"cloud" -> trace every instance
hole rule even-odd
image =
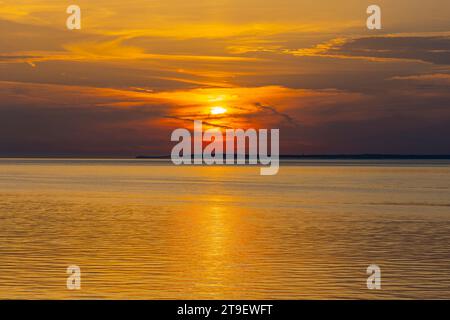
[[[445,74],[439,73],[437,74],[423,74],[417,75],[401,76],[397,76],[390,78],[390,80],[411,81],[416,83],[420,83],[428,85],[431,85],[435,87],[440,86],[450,86],[450,74]]]
[[[108,153],[132,152],[141,153],[144,139],[153,144],[149,150],[167,151],[167,140],[170,135],[170,131],[177,127],[191,128],[191,120],[203,120],[206,125],[221,128],[270,128],[297,123],[296,117],[303,114],[299,108],[303,106],[306,110],[309,104],[318,108],[330,106],[327,97],[333,96],[335,101],[349,101],[345,92],[300,90],[280,87],[238,88],[211,88],[156,92],[145,90],[141,88],[117,89],[47,84],[38,84],[2,81],[0,85],[0,92],[2,96],[0,130],[3,137],[0,141],[0,150],[20,153],[28,150],[54,153],[65,152]],[[219,116],[211,115],[210,109],[218,104],[227,108],[227,113]],[[160,137],[157,143],[153,137]],[[110,139],[105,141],[107,135]]]
[[[163,91],[151,91],[138,88],[119,89],[12,82],[0,82],[0,92],[2,99],[0,106],[0,149],[3,155],[59,154],[108,155],[165,154],[170,152],[169,136],[172,130],[178,127],[192,128],[191,120],[203,120],[207,126],[222,128],[280,128],[283,135],[281,145],[283,153],[420,153],[450,153],[449,145],[445,143],[444,134],[449,135],[450,111],[450,93],[446,90],[436,91],[432,86],[416,91],[407,86],[394,86],[396,82],[408,81],[399,79],[387,90],[381,95],[368,95],[337,90],[315,90],[293,89],[278,86],[256,87],[211,88]],[[227,113],[219,116],[210,115],[211,108],[219,105],[227,108]],[[435,76],[431,78],[445,78],[442,76]]]
[[[124,39],[117,39],[112,41],[102,42],[81,42],[64,45],[64,47],[69,53],[66,58],[66,60],[71,60],[71,58],[75,60],[84,59],[92,61],[93,60],[114,60],[118,59],[127,60],[176,60],[187,61],[191,60],[196,61],[200,60],[217,61],[256,61],[259,59],[245,57],[206,55],[189,55],[167,54],[157,54],[147,53],[144,49],[137,47],[123,45],[122,43]],[[48,60],[52,59],[51,55]]]
[[[373,37],[351,38],[346,39],[340,38],[335,39],[308,49],[288,50],[287,53],[299,56],[318,56],[353,59],[364,59],[374,61],[387,61],[391,60],[410,61],[420,61],[440,65],[450,65],[450,36],[393,36],[379,36]]]
[[[299,125],[297,121],[287,113],[279,112],[275,107],[261,104],[262,103],[257,102],[256,104],[255,102],[255,106],[262,110],[266,110],[273,114],[282,118],[292,125],[297,126]]]

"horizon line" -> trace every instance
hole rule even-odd
[[[386,153],[388,154],[378,153],[358,153],[352,154],[340,153],[338,154],[283,154],[279,155],[279,159],[298,159],[302,158],[309,159],[348,159],[363,160],[365,159],[370,160],[379,159],[408,160],[420,159],[425,160],[450,160],[450,154],[394,154]],[[134,159],[138,160],[141,159],[170,159],[171,155],[132,155],[128,156],[122,155],[81,155],[61,154],[59,155],[0,155],[0,159],[62,159],[66,158],[83,159],[126,159],[130,160]],[[244,156],[249,158],[249,153]],[[223,158],[227,154],[222,154]],[[201,153],[197,156],[203,156]],[[238,154],[234,154],[235,158]],[[195,155],[190,156],[195,158]]]

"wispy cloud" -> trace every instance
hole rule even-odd
[[[445,74],[439,73],[437,74],[422,74],[418,75],[400,76],[396,76],[389,79],[391,80],[410,81],[428,84],[433,85],[450,85],[450,74]]]
[[[363,38],[336,38],[311,48],[292,50],[285,50],[284,52],[298,56],[313,56],[328,57],[350,59],[360,59],[383,62],[388,61],[421,61],[427,63],[446,65],[450,65],[450,37],[446,36],[418,36],[414,37],[406,36],[392,36],[361,37]]]

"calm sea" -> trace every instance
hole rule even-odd
[[[293,161],[284,164],[277,176],[260,176],[258,167],[175,167],[163,161],[143,160],[90,160],[2,159],[0,163],[0,298],[38,298],[198,299],[411,298],[450,298],[450,163],[445,161]],[[366,269],[371,263],[381,267],[382,291],[367,290]],[[70,264],[81,267],[81,291],[71,291],[66,288],[66,269]]]

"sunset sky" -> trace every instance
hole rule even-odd
[[[209,125],[221,128],[280,128],[281,154],[387,153],[394,154],[450,154],[450,1],[446,0],[341,0],[197,0],[137,0],[129,1],[107,0],[0,0],[0,156],[55,155],[106,156],[162,155],[171,153],[170,132],[179,127],[192,128],[192,120],[202,120]],[[371,31],[366,28],[366,7],[377,3],[382,9],[382,31]],[[66,29],[66,8],[72,4],[80,5],[82,14],[82,30]]]

